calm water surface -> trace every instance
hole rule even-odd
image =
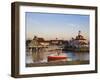
[[[60,53],[60,55],[67,56],[69,61],[82,60],[89,60],[89,53],[87,52],[78,52],[80,53],[76,52],[72,52],[62,51],[62,53]],[[58,55],[56,51],[48,51],[50,52],[47,51],[45,52],[40,52],[42,53],[37,56],[42,59],[40,60],[35,61],[37,62],[41,63],[39,62],[43,63],[44,62],[48,62],[47,59],[48,56],[54,56]],[[36,63],[32,60],[34,59],[32,56],[32,52],[27,52],[26,55],[26,63]],[[33,54],[34,54],[34,53],[33,52]]]

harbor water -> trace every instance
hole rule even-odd
[[[37,58],[36,57],[34,57],[35,55],[34,54],[37,54],[32,52],[26,52],[26,64],[29,64],[29,63],[44,63],[44,62],[48,62],[48,60],[47,60],[48,56],[57,56],[58,54],[56,50],[55,51],[43,51],[43,52],[37,53],[38,55],[37,55],[38,57]],[[89,61],[89,52],[72,52],[72,51],[70,51],[68,52],[68,51],[62,51],[59,55],[61,55],[61,56],[66,56],[68,59],[67,59],[68,61],[77,61],[77,60],[84,61],[88,60]],[[36,58],[36,59],[35,58]],[[35,59],[35,60],[34,60]]]

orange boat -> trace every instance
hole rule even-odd
[[[48,56],[48,61],[54,61],[67,59],[67,57],[65,56]]]

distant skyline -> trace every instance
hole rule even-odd
[[[89,22],[90,22],[89,19],[89,15],[80,15],[76,14],[78,15],[74,14],[62,14],[46,13],[38,13],[26,12],[25,19],[26,36],[26,39],[33,39],[34,36],[42,37],[46,40],[54,39],[58,38],[57,39],[69,40],[73,37],[74,39],[78,33],[79,29],[80,30],[82,35],[88,40],[89,40],[89,25],[90,27]]]

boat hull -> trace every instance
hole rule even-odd
[[[67,57],[65,56],[48,56],[48,62],[53,61],[62,61],[67,59]]]

